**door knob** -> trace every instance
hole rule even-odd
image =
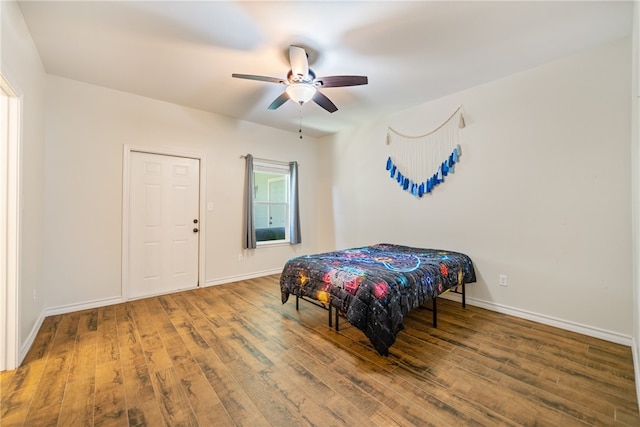
[[[196,233],[199,231],[198,228],[193,228],[193,232]]]

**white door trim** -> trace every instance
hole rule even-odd
[[[13,369],[17,368],[21,361],[20,354],[20,291],[19,287],[20,279],[20,248],[21,244],[20,225],[20,165],[22,100],[22,96],[18,93],[0,73],[0,84],[3,95],[8,97],[8,125],[2,138],[2,147],[3,153],[1,157],[4,164],[0,168],[4,172],[0,181],[3,210],[0,216],[1,238],[2,250],[0,258],[1,271],[0,298],[0,346],[0,371]]]
[[[198,286],[203,286],[205,282],[205,260],[206,213],[204,200],[206,195],[206,155],[202,153],[188,152],[176,150],[153,147],[149,147],[129,145],[124,145],[123,156],[123,189],[122,234],[122,300],[129,301],[129,228],[130,194],[129,190],[130,184],[130,157],[132,152],[140,152],[144,153],[189,158],[199,160],[200,166],[199,177],[200,175],[199,188],[199,220],[198,277]]]

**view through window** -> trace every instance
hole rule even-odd
[[[289,166],[265,161],[255,161],[254,166],[254,224],[256,232],[256,241],[258,245],[262,243],[289,242],[289,185],[290,177]]]

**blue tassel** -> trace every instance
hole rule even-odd
[[[393,162],[390,156],[387,158],[386,167],[390,174],[390,178],[395,179],[403,190],[409,192],[413,195],[420,198],[429,193],[434,191],[435,187],[444,182],[447,175],[455,172],[455,165],[459,160],[459,156],[461,152],[460,144],[454,149],[451,153],[439,166],[437,170],[433,175],[423,182],[417,183],[402,174],[398,167]]]
[[[417,183],[402,174],[402,173],[394,163],[390,156],[387,158],[386,167],[390,174],[390,178],[395,179],[403,190],[409,192],[416,197],[420,197],[433,191],[435,187],[444,182],[447,175],[455,172],[455,165],[459,160],[461,153],[461,146],[458,144],[451,153],[439,166],[437,170],[433,175],[423,182]]]

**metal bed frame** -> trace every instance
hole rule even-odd
[[[336,308],[332,307],[330,301],[326,305],[304,296],[300,294],[300,287],[297,294],[296,292],[296,311],[299,311],[299,300],[303,300],[328,311],[328,326],[333,328],[333,316],[332,312],[335,311],[335,330],[339,332],[339,321],[340,311]],[[437,328],[437,297],[448,292],[453,292],[462,296],[462,307],[466,309],[466,292],[465,283],[460,284],[448,289],[440,294],[436,295],[432,300],[432,307],[430,308],[423,305],[419,307],[431,311],[433,315],[433,327]],[[457,289],[462,287],[461,292]]]

